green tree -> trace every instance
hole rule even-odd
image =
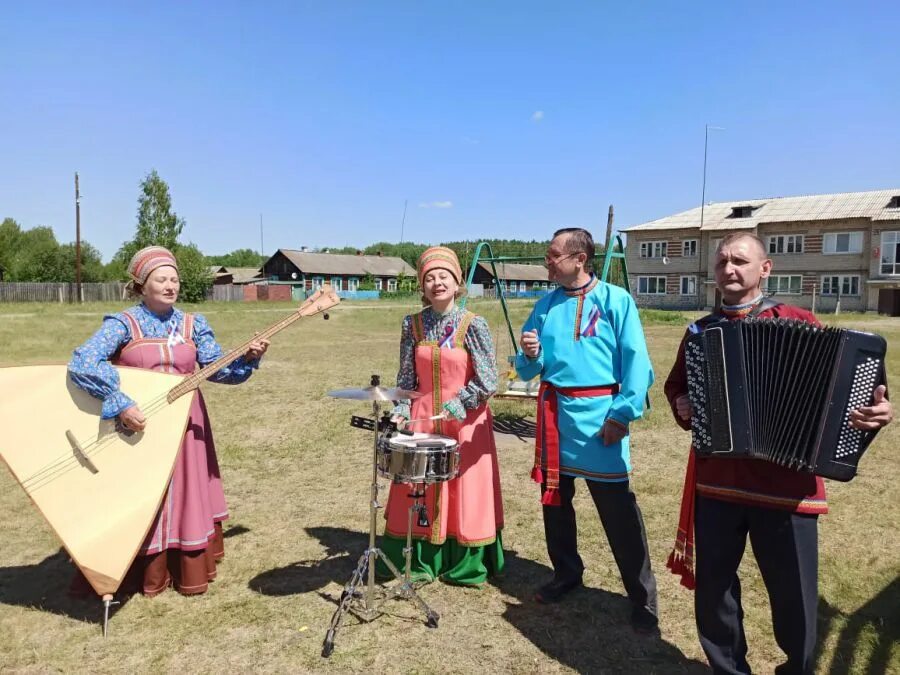
[[[10,281],[48,282],[58,281],[62,273],[62,262],[59,245],[51,227],[40,226],[23,232],[17,243],[17,247],[14,253],[9,277]]]
[[[105,265],[103,264],[100,252],[88,242],[81,241],[81,281],[87,283],[103,282],[108,279]],[[74,242],[60,245],[59,256],[60,267],[58,281],[75,282],[76,255]]]
[[[251,249],[246,248],[244,249],[239,249],[223,255],[205,256],[206,262],[209,266],[215,265],[230,267],[243,267],[254,268],[261,267],[267,258]]]
[[[5,218],[0,225],[0,266],[3,272],[3,278],[9,280],[12,273],[14,254],[18,249],[20,240],[22,235],[22,231],[18,223],[13,218]]]
[[[179,297],[180,301],[196,303],[205,301],[207,293],[213,282],[213,276],[209,271],[205,257],[196,245],[192,244],[176,246],[176,256],[178,263],[179,276],[181,283]]]
[[[181,285],[180,299],[187,302],[202,302],[213,281],[205,257],[194,244],[180,245],[178,239],[187,223],[172,210],[172,203],[168,185],[154,169],[141,181],[135,235],[133,239],[123,243],[111,264],[107,266],[108,272],[117,274],[119,278],[127,278],[127,265],[133,255],[142,248],[153,245],[164,246],[173,252],[178,260]]]

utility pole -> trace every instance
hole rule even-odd
[[[608,210],[608,216],[606,233],[605,246],[605,250],[608,250],[612,243],[612,237],[614,214],[614,208],[611,203]]]
[[[404,228],[407,209],[408,200],[404,200],[404,209],[401,224],[400,242],[402,245],[404,238]]]
[[[264,250],[264,246],[263,223],[263,217],[260,212],[260,255],[265,258]]]
[[[724,128],[716,126],[711,126],[706,123],[705,128],[704,157],[703,172],[702,194],[701,201],[701,209],[700,228],[702,232],[704,219],[705,199],[706,178],[707,172],[708,137],[708,133],[710,129],[715,130],[724,130]]]
[[[79,177],[77,171],[75,173],[75,203],[76,225],[76,240],[75,251],[76,263],[75,273],[76,295],[76,302],[81,302],[82,297],[81,274],[81,254],[80,231],[80,204]]]

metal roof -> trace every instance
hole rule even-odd
[[[900,188],[886,190],[786,197],[714,203],[708,204],[703,209],[703,220],[702,231],[713,230],[752,229],[763,223],[773,223],[864,218],[874,221],[891,220],[900,220],[900,208],[888,208],[894,197],[900,197]],[[701,206],[690,210],[622,229],[623,232],[634,232],[677,229],[700,229]],[[746,217],[735,217],[734,209],[739,207],[752,207],[752,213]]]
[[[306,274],[337,275],[360,275],[371,274],[375,276],[397,276],[401,273],[407,276],[416,277],[415,269],[399,257],[370,255],[355,255],[320,253],[315,253],[286,249],[278,250],[301,271]]]
[[[548,281],[548,271],[543,265],[537,265],[513,263],[497,262],[496,267],[499,278],[506,281]],[[489,262],[480,262],[479,266],[489,274],[493,273]]]

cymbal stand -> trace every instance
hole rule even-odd
[[[325,659],[333,653],[336,634],[346,613],[350,610],[363,621],[370,622],[382,613],[380,607],[395,597],[413,600],[426,615],[426,625],[430,628],[437,628],[439,615],[428,607],[410,581],[412,520],[414,511],[425,506],[414,502],[409,513],[405,554],[405,575],[401,573],[389,558],[376,546],[377,514],[382,507],[378,500],[378,460],[379,420],[381,416],[381,401],[373,400],[372,407],[375,423],[373,429],[372,477],[369,507],[370,515],[368,547],[360,557],[349,582],[344,586],[337,609],[332,616],[324,641],[321,654]],[[375,563],[378,558],[382,559],[397,581],[396,585],[377,597],[375,585]],[[380,376],[372,375],[371,386],[380,387]]]

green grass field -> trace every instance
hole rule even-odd
[[[540,672],[680,673],[706,671],[693,622],[692,597],[664,567],[675,530],[689,436],[672,422],[661,388],[689,315],[651,313],[644,325],[658,380],[651,393],[652,409],[633,429],[634,487],[645,518],[660,594],[662,639],[638,638],[628,626],[628,604],[594,509],[583,486],[576,497],[586,587],[560,606],[543,607],[531,601],[532,591],[552,574],[544,547],[538,491],[529,478],[533,440],[510,433],[497,433],[506,515],[504,538],[510,561],[505,579],[481,589],[465,589],[437,583],[422,587],[421,594],[442,616],[438,630],[428,630],[412,603],[394,602],[387,614],[366,625],[350,616],[339,634],[334,655],[327,661],[320,657],[321,642],[336,601],[366,543],[371,437],[348,424],[350,414],[367,415],[367,405],[326,398],[328,389],[365,386],[374,372],[391,384],[396,373],[400,320],[416,305],[396,303],[346,303],[331,312],[331,320],[305,319],[277,336],[259,372],[241,387],[204,384],[232,517],[226,523],[226,557],[207,595],[184,598],[171,590],[154,599],[131,597],[114,615],[108,640],[100,637],[100,602],[70,599],[67,592],[73,568],[48,527],[8,472],[0,473],[0,671],[29,672],[195,671]],[[823,673],[900,672],[900,508],[896,494],[900,423],[879,434],[852,483],[829,483],[830,513],[820,519],[820,629],[818,670]],[[122,305],[21,305],[0,305],[0,366],[67,362],[72,349],[97,328],[102,314],[120,309]],[[771,633],[768,599],[748,546],[742,573],[750,663],[760,673],[770,672],[782,659]],[[205,313],[223,345],[233,345],[292,311],[291,304],[231,304],[184,308]],[[900,320],[863,315],[841,315],[836,322],[881,333],[889,340],[889,380],[900,382]],[[478,300],[469,307],[487,317],[497,339],[501,371],[511,350],[498,304]],[[497,401],[493,410],[512,430],[533,418],[534,403]],[[530,308],[529,302],[512,303],[513,325],[520,326]]]

